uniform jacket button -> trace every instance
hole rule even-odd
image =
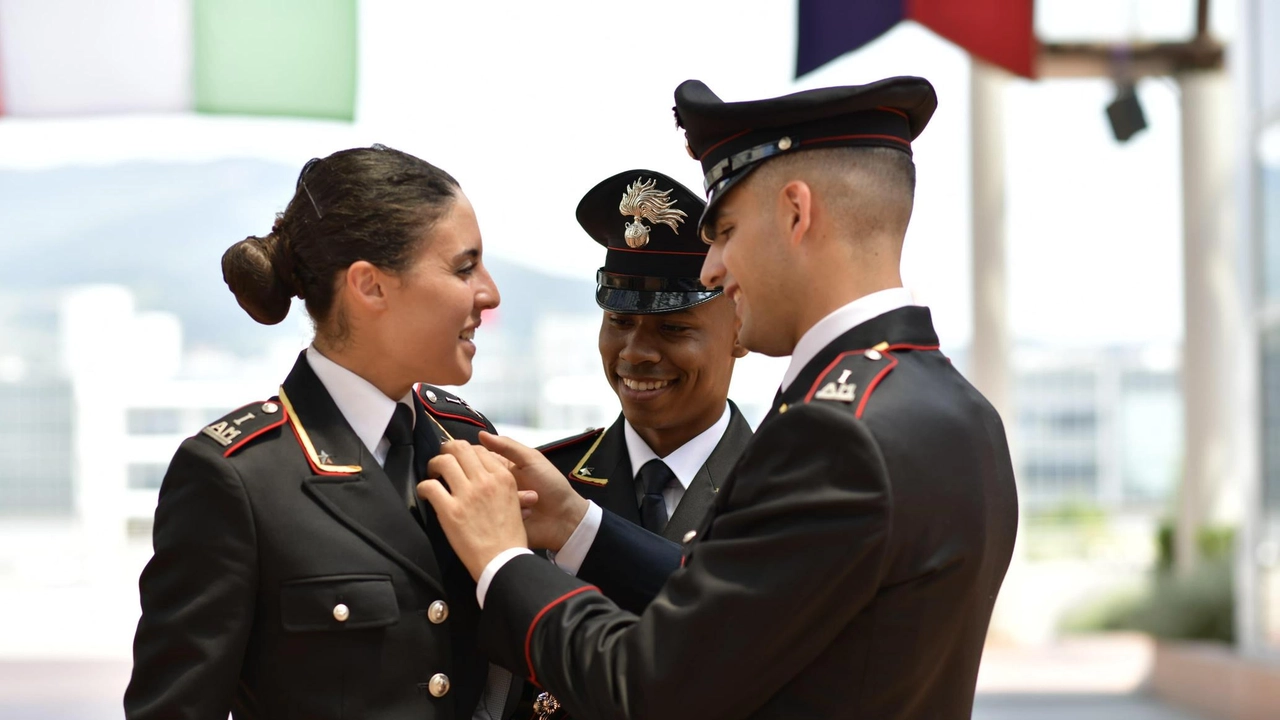
[[[342,603],[338,603],[333,610],[333,616],[336,621],[341,622],[346,622],[350,615],[349,607]]]
[[[439,698],[447,694],[451,686],[451,682],[447,675],[441,673],[437,673],[430,678],[428,685],[428,689],[432,696]]]
[[[429,607],[427,614],[429,621],[434,624],[441,624],[447,619],[449,612],[448,604],[441,600],[436,600]]]
[[[683,543],[690,543],[697,535],[697,530],[688,530],[683,536]]]

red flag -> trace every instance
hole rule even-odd
[[[960,46],[974,56],[1024,77],[1033,77],[1037,44],[1034,34],[1033,13],[1033,0],[908,0],[907,16]]]

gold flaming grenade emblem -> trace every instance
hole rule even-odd
[[[674,209],[675,201],[670,198],[671,190],[660,190],[656,188],[656,179],[647,180],[638,179],[627,187],[619,207],[620,213],[625,216],[631,216],[635,222],[627,222],[625,226],[625,241],[630,248],[640,248],[648,243],[651,228],[644,224],[643,220],[653,224],[665,224],[678,234],[680,225],[687,216],[685,212]]]

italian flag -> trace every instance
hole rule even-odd
[[[252,115],[276,115],[353,120],[357,80],[357,0],[0,0],[0,115],[35,117],[124,113],[187,112]]]

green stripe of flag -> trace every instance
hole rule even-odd
[[[194,86],[196,111],[211,113],[300,116],[352,120],[354,116],[357,70],[357,0],[194,0]]]

